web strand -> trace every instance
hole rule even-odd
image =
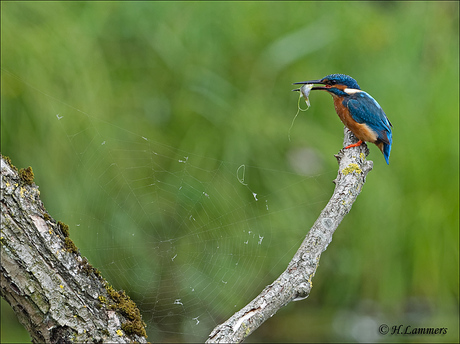
[[[64,192],[71,189],[71,207],[62,207],[56,217],[70,225],[71,234],[81,251],[115,288],[124,288],[137,303],[148,326],[149,339],[153,341],[181,337],[185,341],[203,341],[222,316],[240,307],[260,291],[260,287],[281,271],[300,242],[304,228],[293,228],[288,225],[292,216],[303,217],[306,224],[310,220],[303,209],[321,209],[329,197],[331,189],[323,189],[320,179],[333,177],[335,170],[313,176],[299,176],[295,172],[251,165],[238,161],[226,161],[200,155],[191,150],[187,151],[153,139],[148,131],[140,133],[99,118],[58,99],[2,68],[8,75],[26,84],[30,92],[36,92],[49,103],[56,112],[47,114],[50,130],[50,137],[62,146],[62,150],[71,152],[72,172],[60,185]],[[292,200],[291,194],[301,188],[310,196],[300,201]],[[263,187],[260,178],[268,181],[269,187]]]

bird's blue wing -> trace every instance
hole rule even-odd
[[[385,143],[391,145],[392,141],[391,123],[378,103],[368,94],[362,91],[363,92],[358,92],[345,99],[344,104],[349,110],[350,114],[355,121],[359,123],[364,123],[377,133],[379,139]]]

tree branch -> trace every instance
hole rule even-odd
[[[373,167],[373,162],[365,159],[369,152],[367,145],[363,145],[345,150],[343,149],[336,155],[339,165],[338,175],[334,182],[336,186],[332,196],[304,240],[285,271],[273,283],[269,285],[252,301],[222,324],[218,325],[210,334],[207,343],[237,343],[241,342],[282,307],[293,301],[303,300],[309,296],[312,286],[312,280],[316,272],[321,254],[325,250],[332,239],[333,234],[344,217],[351,209],[365,182],[366,176]],[[358,141],[354,135],[345,127],[344,147]]]
[[[29,332],[34,343],[109,342],[117,343],[146,342],[145,325],[135,304],[123,291],[116,292],[101,276],[98,270],[91,266],[86,258],[82,258],[69,236],[68,226],[51,218],[45,209],[39,197],[40,193],[37,186],[33,183],[33,173],[31,167],[19,171],[6,159],[0,155],[1,161],[1,271],[1,294],[12,307],[21,322]]]

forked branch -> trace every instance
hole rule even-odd
[[[269,285],[254,299],[247,305],[223,323],[217,326],[210,334],[207,343],[237,343],[241,342],[282,307],[293,301],[301,300],[308,297],[312,288],[312,280],[316,272],[321,254],[325,251],[332,238],[334,232],[344,217],[350,211],[364,184],[368,173],[373,167],[373,162],[365,159],[369,152],[367,146],[364,144],[360,146],[340,151],[336,157],[339,164],[338,174],[334,182],[336,186],[331,198],[310,230],[286,269],[273,283]],[[345,127],[344,134],[344,147],[358,141],[354,135]]]

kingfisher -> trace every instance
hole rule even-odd
[[[310,90],[323,90],[329,92],[333,97],[335,109],[339,117],[345,126],[349,128],[358,139],[357,143],[348,145],[345,149],[353,147],[359,146],[365,141],[374,143],[382,152],[388,165],[391,150],[392,138],[391,123],[382,109],[375,99],[366,92],[362,91],[355,79],[345,74],[330,74],[321,79],[294,83],[295,84],[310,85],[304,93],[304,88],[292,90],[302,92],[307,100]],[[311,86],[316,84],[324,85],[322,86]]]

